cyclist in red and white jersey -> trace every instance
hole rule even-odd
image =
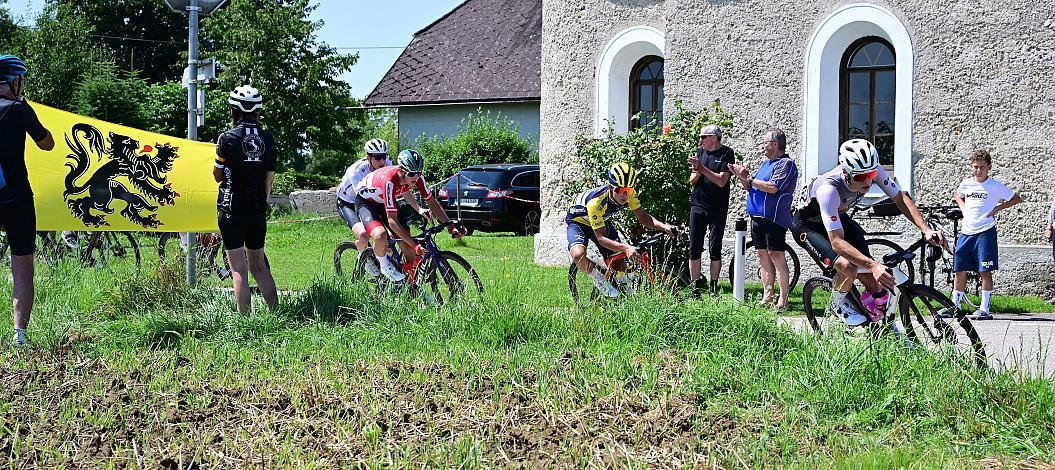
[[[401,151],[397,158],[397,165],[380,168],[368,174],[356,186],[355,212],[374,243],[374,253],[383,274],[393,281],[402,281],[406,276],[391,264],[386,256],[388,247],[388,230],[399,238],[407,266],[412,264],[421,248],[411,237],[409,229],[399,222],[397,199],[401,197],[411,205],[413,198],[412,190],[417,190],[429,206],[430,212],[424,212],[425,216],[434,215],[442,222],[447,222],[449,218],[440,204],[431,194],[421,174],[424,166],[424,160],[420,153],[409,149]],[[459,238],[462,234],[456,227],[450,226],[448,230],[454,236]]]
[[[832,170],[813,179],[805,188],[794,215],[791,230],[798,241],[826,266],[833,266],[838,273],[833,281],[832,309],[841,315],[848,326],[858,326],[871,318],[874,322],[882,314],[889,299],[887,290],[894,287],[895,279],[882,263],[873,259],[867,245],[863,228],[846,214],[847,210],[861,200],[874,184],[892,199],[906,217],[924,233],[932,244],[941,245],[945,243],[944,234],[928,226],[915,203],[899,186],[896,180],[879,165],[878,153],[873,144],[863,139],[854,139],[843,143],[839,150],[839,166]],[[855,280],[860,280],[866,289],[861,300],[870,312],[859,312],[845,299]],[[859,268],[863,268],[869,272],[859,274]]]

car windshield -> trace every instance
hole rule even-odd
[[[460,184],[464,186],[473,187],[496,187],[502,183],[507,173],[503,171],[493,171],[468,169],[457,173],[461,178]],[[445,186],[452,187],[459,183],[453,177]]]

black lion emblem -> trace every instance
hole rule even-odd
[[[155,214],[143,215],[142,211],[155,211],[159,208],[149,201],[153,201],[160,205],[172,205],[180,195],[172,190],[165,174],[170,171],[179,149],[168,144],[157,144],[155,149],[149,147],[141,148],[138,140],[111,132],[108,139],[109,149],[100,130],[88,124],[75,124],[65,139],[71,151],[67,156],[66,166],[71,169],[65,179],[64,197],[73,215],[79,218],[86,226],[97,227],[110,224],[103,219],[115,210],[110,207],[115,198],[126,203],[120,214],[130,221],[144,227],[155,228],[162,224]],[[86,174],[90,165],[89,149],[95,153],[100,162],[104,155],[110,160],[94,171],[82,185],[76,181]],[[139,192],[129,191],[125,181]],[[71,199],[71,197],[85,193],[85,197]],[[83,145],[82,138],[86,140],[88,149]],[[101,213],[93,215],[93,210]]]

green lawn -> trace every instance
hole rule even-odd
[[[294,291],[276,312],[256,311],[246,318],[234,313],[231,298],[211,287],[225,284],[212,278],[193,291],[182,286],[179,266],[150,263],[138,272],[126,266],[104,271],[69,265],[41,269],[31,334],[33,348],[19,352],[0,345],[0,361],[8,365],[0,379],[0,452],[12,466],[168,467],[297,466],[601,466],[720,467],[769,466],[864,468],[915,467],[940,468],[1055,461],[1055,388],[1050,381],[980,370],[921,350],[906,350],[899,342],[839,340],[822,343],[778,325],[773,313],[737,305],[726,298],[680,302],[645,294],[617,303],[572,307],[567,292],[566,269],[532,265],[532,239],[503,236],[473,236],[462,245],[443,235],[440,244],[467,257],[484,279],[485,296],[439,308],[396,294],[377,295],[371,286],[333,278],[332,249],[350,233],[339,220],[269,225],[268,252],[280,289]],[[10,305],[10,280],[0,275],[0,304]],[[0,330],[10,332],[10,319],[5,313]]]

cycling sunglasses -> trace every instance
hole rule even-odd
[[[369,158],[376,160],[380,160],[378,161],[384,160],[388,158],[388,154],[371,154],[370,153]]]
[[[857,182],[866,182],[872,180],[874,180],[877,174],[877,170],[874,169],[868,172],[855,175],[852,176],[852,179]]]
[[[616,187],[614,189],[615,193],[621,196],[626,196],[633,197],[636,193],[635,188],[630,187],[626,188]]]
[[[411,178],[415,178],[421,176],[422,172],[405,172],[406,177]]]

